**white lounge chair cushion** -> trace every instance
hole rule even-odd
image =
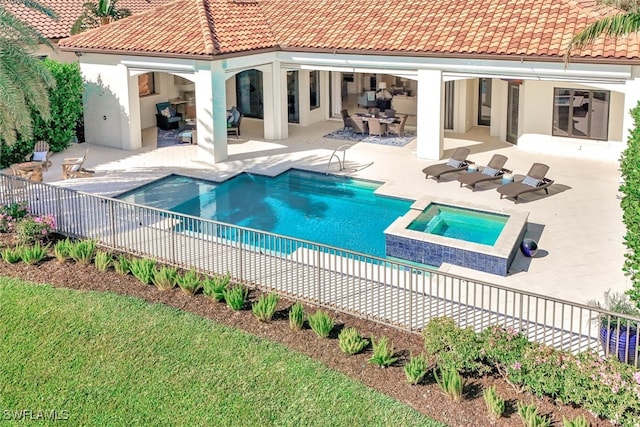
[[[47,152],[34,152],[33,155],[33,161],[45,161],[47,158]]]
[[[447,165],[452,167],[454,168],[458,168],[461,166],[462,162],[463,161],[454,160],[456,159],[451,158],[447,163]]]
[[[495,177],[500,172],[497,170],[489,167],[486,167],[482,170],[482,174],[484,174],[491,177]]]
[[[541,183],[541,180],[539,179],[533,178],[529,176],[527,176],[523,179],[522,183],[529,186],[536,187]]]

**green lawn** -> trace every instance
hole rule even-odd
[[[175,309],[109,293],[82,292],[35,285],[0,277],[0,416],[4,423],[9,417],[6,411],[55,411],[69,418],[69,425],[148,425],[283,426],[355,425],[441,426],[415,411],[340,374],[303,355],[290,351],[284,347]]]

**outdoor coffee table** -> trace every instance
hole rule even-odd
[[[19,163],[11,165],[14,175],[23,178],[33,181],[38,182],[42,182],[43,178],[42,174],[43,162],[36,161],[27,162]]]

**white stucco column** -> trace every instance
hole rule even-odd
[[[288,138],[288,131],[287,96],[286,89],[287,85],[286,78],[286,71],[281,70],[279,61],[273,61],[271,65],[268,69],[261,68],[263,72],[264,117],[264,138],[268,140],[278,140]]]
[[[623,146],[626,147],[627,142],[634,124],[633,118],[630,113],[630,111],[637,106],[640,99],[640,77],[637,77],[625,82],[624,97],[624,108],[623,129],[622,138]]]
[[[442,72],[438,70],[418,70],[417,111],[417,157],[437,160],[442,158],[443,154],[443,93]]]
[[[215,61],[210,63],[210,69],[198,70],[195,74],[195,81],[198,100],[196,104],[198,156],[202,161],[213,163],[220,162],[228,158],[226,107],[226,95],[225,74],[222,61]]]
[[[141,127],[139,91],[138,78],[138,74],[134,73],[129,73],[128,78],[128,102],[123,104],[125,108],[121,113],[121,137],[123,150],[135,150],[142,147],[142,136]]]

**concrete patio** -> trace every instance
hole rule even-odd
[[[490,137],[485,128],[475,128],[465,135],[447,134],[445,138],[445,157],[459,146],[468,146],[472,153],[469,158],[479,165],[485,165],[495,152],[509,157],[506,166],[520,176],[526,173],[533,162],[541,162],[550,165],[548,177],[556,181],[546,196],[544,192],[528,193],[516,205],[512,200],[501,199],[495,189],[498,184],[480,184],[475,192],[467,188],[460,188],[454,174],[444,177],[440,183],[425,179],[421,169],[436,162],[415,158],[415,140],[404,147],[397,147],[366,143],[355,143],[346,151],[346,169],[340,172],[335,158],[329,172],[384,182],[378,191],[383,194],[412,199],[428,196],[475,207],[485,207],[530,212],[527,236],[537,241],[540,249],[533,260],[518,253],[507,278],[444,264],[441,270],[474,279],[580,303],[602,298],[603,293],[609,289],[623,291],[629,288],[629,282],[621,270],[624,258],[622,213],[619,206],[618,189],[620,178],[617,162],[581,159],[528,152]],[[289,138],[282,141],[263,141],[261,133],[261,122],[245,119],[240,139],[229,139],[229,158],[223,163],[211,165],[198,160],[198,146],[186,144],[162,148],[155,147],[155,129],[143,131],[143,149],[128,152],[86,143],[74,145],[64,152],[52,155],[53,166],[43,175],[45,182],[87,192],[111,196],[173,173],[220,181],[245,171],[259,174],[276,175],[292,167],[325,172],[333,150],[348,142],[322,137],[341,126],[341,122],[332,120],[303,128],[291,125]],[[62,181],[61,166],[63,158],[82,156],[88,147],[90,153],[84,167],[95,170],[94,177]]]

